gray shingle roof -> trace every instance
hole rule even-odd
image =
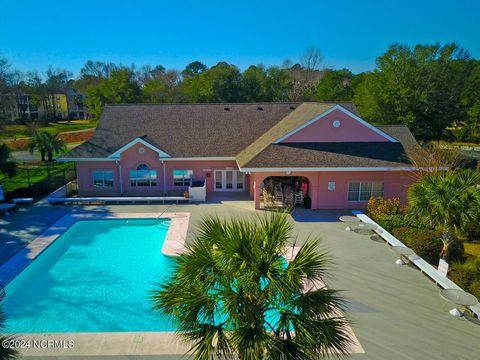
[[[137,105],[106,105],[96,132],[89,142],[81,145],[63,156],[65,158],[94,157],[101,157],[106,153],[110,154],[138,137],[142,137],[151,144],[167,153],[173,157],[233,157],[250,144],[298,106],[298,103],[264,103],[260,104],[167,104],[151,105],[147,104]]]
[[[247,168],[297,168],[320,167],[384,167],[407,166],[410,164],[405,155],[405,151],[400,143],[386,142],[334,142],[330,143],[287,143],[271,144],[262,152],[249,162],[242,167]]]
[[[398,143],[388,142],[347,142],[303,143],[289,143],[271,144],[263,151],[250,161],[241,167],[246,168],[283,168],[332,167],[400,167],[411,166],[408,156],[408,151],[418,145],[415,139],[407,127],[400,125],[393,126],[378,126],[379,129],[399,141]]]
[[[252,146],[298,112],[302,123],[309,120],[310,116],[300,116],[305,112],[309,114],[316,109],[321,112],[333,106],[332,104],[292,103],[263,103],[261,104],[210,104],[106,105],[98,127],[93,137],[88,141],[63,155],[63,158],[103,158],[108,156],[135,139],[140,137],[173,157],[231,157],[238,156],[253,147],[252,156],[242,156],[241,168],[261,167],[266,168],[293,167],[385,167],[410,165],[406,154],[412,147],[419,146],[406,126],[378,126],[378,128],[399,141],[399,143],[382,142],[318,143],[305,143],[271,144],[271,140],[261,147]],[[350,103],[340,103],[343,107],[356,114],[356,108]]]

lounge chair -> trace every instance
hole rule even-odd
[[[0,212],[2,212],[6,215],[9,215],[12,208],[15,207],[15,204],[8,203],[4,203],[5,197],[3,187],[4,186],[0,185]]]

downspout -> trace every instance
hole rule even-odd
[[[116,164],[117,162],[119,176],[120,192],[121,196],[123,196],[123,187],[122,172],[122,168],[120,163],[117,159]]]
[[[164,196],[167,196],[166,181],[166,165],[164,161],[165,160],[161,160],[161,162],[163,166],[163,184]]]

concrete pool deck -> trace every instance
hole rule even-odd
[[[337,221],[339,216],[350,212],[314,211],[298,209],[291,214],[299,240],[311,235],[321,237],[324,246],[328,249],[336,262],[332,277],[326,280],[328,287],[345,290],[343,294],[349,301],[347,317],[352,320],[352,328],[365,352],[352,354],[351,359],[477,359],[480,351],[480,326],[474,322],[452,318],[439,295],[439,289],[426,277],[417,270],[410,267],[398,267],[395,263],[397,257],[383,241],[375,241],[366,236],[344,231],[345,225]],[[247,217],[255,214],[251,201],[232,199],[228,201],[196,205],[181,205],[170,207],[164,205],[52,206],[46,204],[40,204],[18,211],[12,215],[0,219],[0,254],[4,259],[8,256],[3,250],[12,252],[40,234],[66,214],[91,212],[106,213],[160,213],[168,208],[169,212],[187,212],[191,214],[187,237],[192,235],[196,225],[205,215],[216,215],[229,218]],[[181,359],[183,356],[147,356],[149,343],[133,336],[128,342],[119,335],[118,342],[106,344],[101,336],[90,346],[98,348],[96,344],[111,348],[138,347],[138,354],[123,358]],[[65,359],[75,355],[93,359],[113,359],[105,353],[97,352],[95,356],[86,357],[69,348],[53,353],[40,350],[30,359]],[[172,352],[173,343],[154,338],[155,346],[164,346]],[[63,334],[59,339],[70,339],[70,334]]]

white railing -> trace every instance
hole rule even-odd
[[[410,259],[411,263],[412,263],[422,272],[435,282],[439,286],[445,289],[450,288],[463,290],[459,286],[449,279],[440,274],[434,267],[423,259],[419,257],[416,259]],[[392,246],[407,246],[383,228],[361,211],[355,210],[351,212],[359,218],[362,222],[367,223],[375,224],[377,227],[376,233]],[[480,318],[480,304],[471,307],[470,308],[477,318]]]

